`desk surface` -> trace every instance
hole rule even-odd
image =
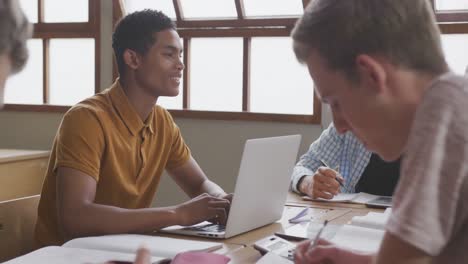
[[[276,232],[280,232],[293,225],[288,222],[288,219],[292,217],[305,207],[310,207],[316,209],[321,209],[327,211],[320,221],[327,219],[334,224],[345,224],[349,223],[352,217],[365,215],[369,212],[383,212],[383,209],[366,208],[364,205],[356,204],[303,201],[298,194],[290,193],[281,219],[279,221],[234,237],[224,240],[220,240],[190,237],[178,235],[166,235],[171,237],[209,241],[216,241],[224,243],[224,248],[216,253],[225,254],[231,258],[231,264],[244,263],[254,263],[260,259],[261,255],[253,248],[253,244],[257,241],[268,236],[272,235]],[[238,245],[237,249],[235,245]]]
[[[50,153],[50,151],[38,150],[28,150],[8,149],[0,149],[0,164],[15,161],[25,160],[39,158],[48,157]]]
[[[320,217],[316,220],[321,221],[326,219],[335,224],[345,224],[349,222],[353,216],[360,215],[364,215],[371,211],[376,211],[383,212],[383,209],[374,209],[362,207],[358,208],[351,204],[338,204],[334,203],[302,201],[299,196],[291,193],[288,197],[288,200],[284,209],[282,217],[279,221],[237,236],[225,240],[221,240],[166,234],[155,234],[158,235],[185,239],[201,241],[215,241],[223,244],[223,247],[215,252],[219,254],[224,254],[231,258],[230,264],[244,263],[248,264],[257,262],[262,257],[253,247],[254,243],[259,240],[278,232],[283,231],[292,225],[287,221],[305,207],[309,207],[321,212]],[[322,217],[325,219],[320,219]]]

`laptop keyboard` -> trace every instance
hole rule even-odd
[[[224,232],[225,230],[225,226],[217,224],[209,224],[205,225],[193,227],[189,227],[185,228],[187,230],[199,231],[212,232]]]

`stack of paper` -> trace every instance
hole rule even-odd
[[[379,248],[384,236],[385,231],[383,230],[362,227],[350,225],[345,225],[339,229],[331,241],[341,247],[349,249],[356,250],[364,252],[376,252]]]
[[[369,212],[367,215],[363,216],[356,216],[351,219],[351,225],[359,226],[369,228],[379,229],[384,230],[387,223],[391,214],[391,208],[387,208],[384,213],[373,212]]]
[[[307,196],[303,196],[303,200],[323,201],[334,202],[345,202],[354,203],[365,204],[370,201],[379,197],[381,196],[375,195],[374,195],[362,192],[360,193],[340,193],[336,195],[331,199],[325,199],[321,198],[315,199],[312,198]]]

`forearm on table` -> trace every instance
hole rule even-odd
[[[60,221],[63,233],[67,240],[77,237],[96,235],[127,233],[147,233],[167,226],[179,224],[179,218],[177,215],[175,206],[169,207],[134,209],[127,209],[111,206],[90,203],[81,206],[78,208],[74,208],[63,213]]]

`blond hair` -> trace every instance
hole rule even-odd
[[[26,45],[26,40],[31,37],[32,29],[25,15],[19,6],[18,0],[0,0],[0,54],[8,54],[10,57],[13,72],[19,72],[24,66],[28,57],[28,51]]]
[[[330,69],[343,71],[349,79],[355,79],[355,59],[360,54],[378,55],[387,58],[391,63],[411,70],[434,74],[439,74],[447,71],[447,64],[444,58],[441,46],[440,35],[429,1],[425,0],[312,0],[306,9],[303,16],[298,20],[292,32],[296,57],[302,64],[306,61],[311,49],[315,50],[325,59]]]

